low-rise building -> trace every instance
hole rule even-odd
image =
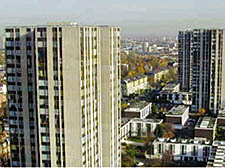
[[[180,92],[180,88],[179,90],[180,85],[178,84],[170,84],[166,86],[159,92],[158,99],[161,100],[167,101],[173,104],[178,104],[191,105],[192,103],[192,93],[190,92]]]
[[[122,91],[124,96],[128,96],[132,94],[137,93],[142,90],[145,89],[147,89],[148,85],[148,77],[144,75],[138,75],[138,76],[131,78],[126,79],[122,81]]]
[[[179,84],[172,83],[168,84],[162,88],[162,90],[170,92],[179,92],[180,90],[180,84]]]
[[[184,161],[188,161],[187,162],[192,160],[199,161],[207,162],[207,159],[211,150],[211,141],[206,140],[190,139],[173,139],[157,138],[152,144],[152,150],[150,154],[151,158],[161,158],[164,153],[169,152],[170,152],[174,160]]]
[[[122,117],[129,118],[139,118],[143,119],[147,117],[151,112],[152,103],[147,102],[143,101],[138,102],[132,103],[128,106],[129,107],[125,109],[122,114],[124,116]]]
[[[216,118],[208,117],[200,117],[195,126],[195,137],[198,138],[205,138],[210,140],[214,140],[215,138],[217,122],[217,119]]]
[[[192,96],[191,92],[172,92],[165,90],[161,90],[163,91],[160,91],[158,99],[161,100],[167,101],[173,104],[177,104],[190,105],[192,104]]]
[[[122,120],[121,133],[121,137],[122,139],[126,139],[130,137],[137,137],[135,136],[142,137],[146,137],[155,131],[156,127],[164,121],[161,119],[142,119],[138,118],[130,119],[123,118]]]
[[[170,111],[165,113],[166,118],[166,122],[170,123],[172,124],[174,129],[182,129],[187,120],[188,120],[189,116],[189,107],[187,106],[181,105],[177,105],[179,106],[174,106]]]
[[[207,164],[207,167],[225,167],[225,142],[223,141],[214,141],[212,145],[212,149],[209,156]]]
[[[165,68],[161,68],[161,69],[154,70],[154,71],[147,74],[150,81],[151,80],[154,82],[159,82],[162,78],[163,76],[167,74],[169,70]]]
[[[223,109],[219,110],[219,111],[217,119],[217,123],[219,127],[220,126],[225,127],[225,109]]]

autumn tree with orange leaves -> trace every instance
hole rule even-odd
[[[160,137],[169,138],[173,138],[175,136],[173,127],[172,126],[170,123],[163,123],[159,125],[157,126],[159,127],[157,127],[155,132],[156,136]]]
[[[204,108],[201,108],[199,111],[200,116],[201,115],[204,115],[206,111]]]

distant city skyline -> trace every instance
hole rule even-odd
[[[98,0],[92,1],[84,0],[80,1],[76,0],[46,0],[31,0],[29,1],[25,0],[15,1],[1,0],[0,11],[0,25],[1,27],[0,34],[2,34],[3,30],[2,26],[6,25],[25,24],[43,24],[54,21],[74,21],[80,24],[90,24],[97,25],[101,24],[106,25],[121,26],[123,35],[128,36],[144,36],[177,35],[177,31],[189,28],[201,28],[199,27],[209,28],[216,27],[221,28],[225,28],[225,3],[221,0],[191,0],[187,1],[183,0],[174,0],[170,1],[160,0],[156,1],[152,0],[146,0],[132,1],[125,0],[121,1],[117,0]]]

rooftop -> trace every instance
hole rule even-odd
[[[167,115],[165,116],[170,115],[177,115],[175,116],[179,115],[181,115],[179,116],[183,115],[184,112],[188,109],[190,108],[187,106],[181,105],[177,105],[179,106],[174,106],[171,110],[165,113]]]
[[[124,110],[126,112],[130,111],[129,112],[133,111],[131,112],[138,112],[145,107],[151,103],[144,101],[137,101],[139,102],[134,102],[130,103],[130,105],[128,106],[129,107]]]
[[[130,118],[126,118],[122,117],[121,120],[121,126],[122,126],[126,124],[132,120]]]
[[[164,120],[162,119],[147,119],[133,118],[135,119],[132,119],[132,121],[137,122],[152,123],[159,123],[159,124]]]
[[[176,138],[171,139],[169,138],[158,138],[154,141],[157,142],[173,143],[188,144],[200,144],[211,145],[212,143],[212,142],[208,140],[192,139]]]
[[[195,129],[213,129],[215,127],[216,123],[216,118],[208,117],[200,117],[195,127]]]
[[[147,75],[149,76],[162,72],[168,71],[168,69],[166,68],[161,68],[157,69],[151,72],[148,72]]]
[[[133,118],[134,119],[126,118],[122,117],[121,122],[121,126],[123,126],[129,122],[136,122],[147,123],[154,124],[152,123],[159,124],[163,122],[163,119],[147,119]]]
[[[225,118],[225,109],[221,109],[220,111],[219,109],[218,118]]]
[[[166,86],[161,89],[164,91],[171,91],[172,92],[177,91],[177,87],[179,92],[179,85],[181,84],[170,83],[172,84],[167,84]]]
[[[125,82],[128,82],[135,81],[146,77],[148,77],[142,74],[138,75],[137,76],[124,79]]]

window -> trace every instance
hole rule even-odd
[[[185,145],[181,145],[181,153],[182,155],[186,155],[187,146]]]
[[[49,142],[49,136],[42,136],[42,142]]]

